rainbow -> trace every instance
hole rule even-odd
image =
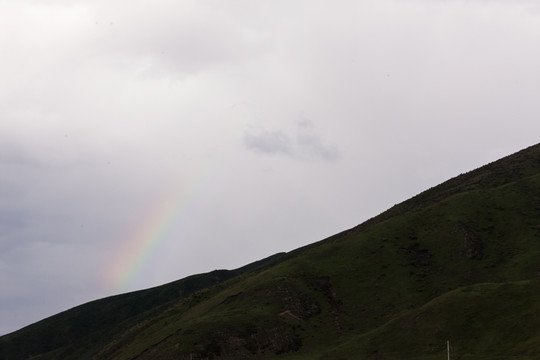
[[[123,236],[124,240],[120,241],[120,245],[113,255],[103,274],[105,286],[109,291],[117,292],[128,290],[144,268],[145,264],[152,258],[172,228],[176,225],[188,206],[205,186],[208,178],[199,176],[196,181],[175,191],[171,191],[167,196],[160,197],[153,205],[149,206],[145,215],[135,228],[127,232],[128,236]]]
[[[182,207],[176,206],[172,203],[163,200],[157,202],[147,214],[136,228],[132,230],[132,234],[127,236],[127,241],[123,241],[105,275],[108,286],[116,290],[126,290],[141,271],[145,264],[153,255],[178,217]]]

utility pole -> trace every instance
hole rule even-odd
[[[450,353],[449,340],[447,340],[447,360],[450,360]]]

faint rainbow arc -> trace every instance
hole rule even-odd
[[[174,195],[162,198],[154,203],[142,218],[139,226],[129,232],[120,249],[116,251],[111,264],[107,269],[105,275],[106,286],[115,291],[123,291],[129,288],[135,279],[140,273],[166,237],[167,233],[176,223],[186,209],[208,184],[209,176],[200,176],[190,184],[176,191]]]

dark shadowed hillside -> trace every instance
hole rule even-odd
[[[155,288],[100,300],[77,307],[0,338],[0,359],[277,359],[443,359],[446,355],[446,341],[450,340],[453,359],[540,359],[540,145],[536,145],[438,185],[349,230],[286,254],[280,254],[234,271],[223,270],[191,277]]]

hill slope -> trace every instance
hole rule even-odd
[[[0,359],[64,359],[310,359],[407,358],[438,359],[445,355],[446,339],[451,341],[453,358],[481,358],[515,359],[540,357],[540,144],[529,148],[436,186],[400,204],[356,227],[316,243],[233,272],[224,271],[203,275],[189,291],[185,290],[186,279],[156,288],[89,303],[0,338]]]

